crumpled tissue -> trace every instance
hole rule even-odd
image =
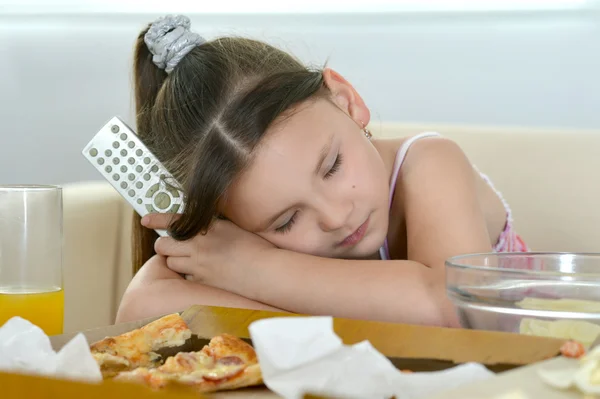
[[[41,328],[20,317],[12,317],[0,329],[0,371],[9,372],[41,375],[90,382],[98,382],[102,380],[100,368],[91,353],[85,336],[79,333],[57,352],[53,350],[49,338]]]
[[[466,363],[447,370],[431,372],[402,373],[383,355],[374,348],[367,340],[350,346],[345,345],[333,330],[333,318],[317,316],[313,317],[270,318],[253,322],[249,327],[250,333],[261,367],[265,384],[269,389],[286,398],[292,399],[301,398],[306,393],[314,393],[346,398],[379,399],[395,397],[397,399],[415,399],[422,398],[471,382],[494,376],[494,374],[482,365],[477,363]]]
[[[547,384],[555,388],[564,390],[575,388],[584,394],[594,398],[600,397],[600,346],[595,346],[581,358],[577,359],[567,359],[568,362],[560,368],[552,369],[542,369],[538,370],[539,377]]]

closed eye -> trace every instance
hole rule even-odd
[[[339,153],[336,158],[332,166],[327,172],[323,178],[327,179],[333,176],[339,169],[342,163],[343,158],[341,153]]]
[[[298,212],[295,212],[289,220],[283,225],[275,229],[276,232],[284,234],[290,231],[297,219]]]

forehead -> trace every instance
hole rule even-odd
[[[315,168],[320,158],[321,150],[329,143],[331,136],[340,128],[339,124],[350,119],[327,100],[317,100],[300,108],[270,129],[262,140],[248,168],[230,188],[224,206],[224,213],[238,224],[250,230],[256,230],[261,223],[286,207],[294,204],[302,194],[309,191]]]
[[[266,132],[265,136],[259,145],[257,149],[249,171],[265,166],[272,162],[280,162],[282,158],[292,156],[304,159],[301,155],[316,155],[329,140],[333,132],[336,120],[343,116],[338,108],[326,100],[318,100],[302,106],[289,116],[285,117]]]

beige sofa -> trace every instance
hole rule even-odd
[[[441,126],[373,123],[371,127],[377,136],[390,137],[409,135],[424,131],[437,131],[457,141],[479,169],[489,175],[512,207],[517,228],[534,250],[600,252],[600,214],[596,207],[600,202],[600,131],[569,131],[538,129],[499,128],[464,126]],[[130,248],[131,208],[107,182],[79,182],[65,185],[64,198],[65,223],[64,227],[65,241],[64,277],[66,298],[65,331],[71,331],[112,324],[121,297],[131,277]]]

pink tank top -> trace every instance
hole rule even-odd
[[[528,252],[529,250],[526,244],[514,229],[511,209],[501,194],[494,186],[489,178],[475,168],[482,177],[491,187],[501,200],[504,205],[506,211],[507,219],[504,229],[500,235],[498,241],[493,248],[494,252]],[[396,184],[400,169],[411,145],[418,140],[429,137],[440,137],[441,135],[435,132],[424,132],[406,140],[398,150],[393,167],[393,171],[390,184],[389,205],[391,207]],[[386,260],[390,259],[387,237],[384,244],[379,251],[381,260]]]

